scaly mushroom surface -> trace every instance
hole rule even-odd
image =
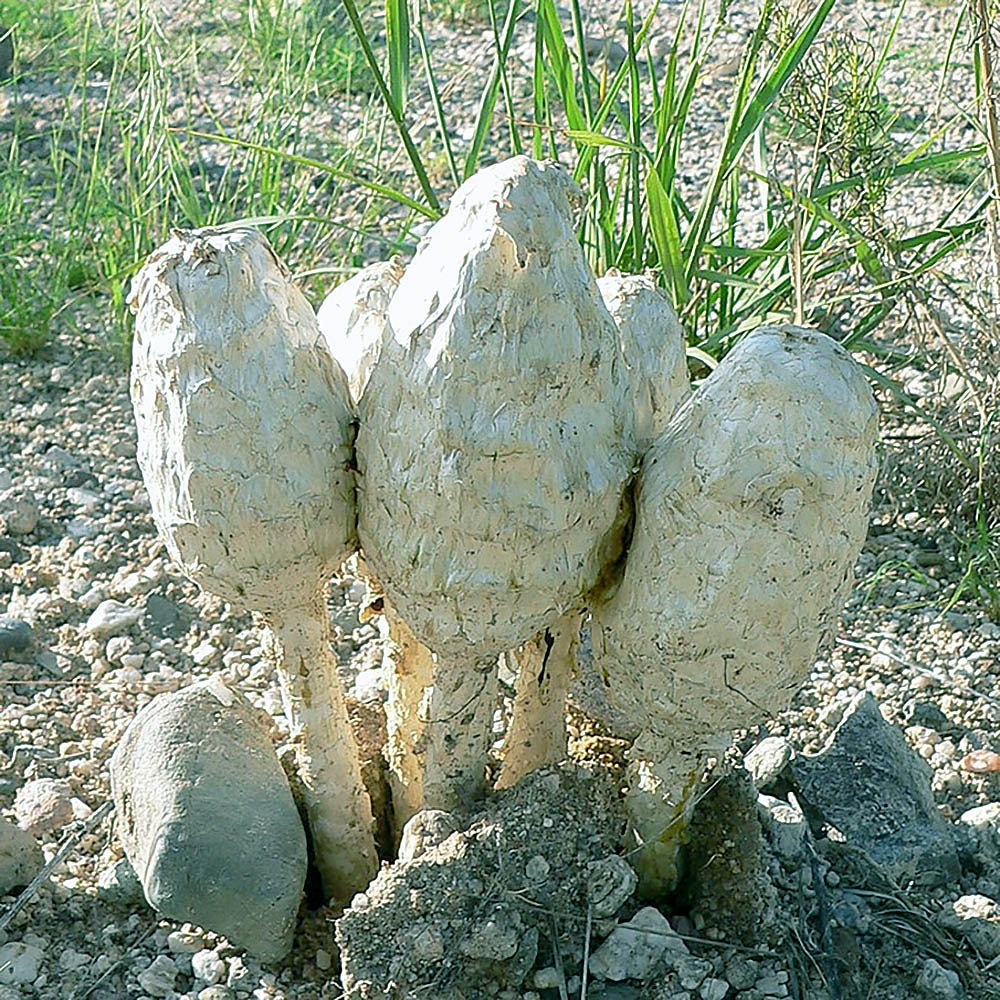
[[[392,798],[393,822],[397,840],[409,818],[424,808],[425,691],[433,685],[433,654],[412,633],[385,597],[381,597],[385,650],[383,665],[389,688],[386,702],[387,744],[385,754],[389,771]],[[372,370],[381,356],[386,337],[390,336],[386,311],[404,270],[400,262],[396,260],[370,265],[329,292],[316,314],[325,344],[346,375],[352,399],[356,407],[365,393]],[[381,588],[361,559],[358,568],[377,592]]]
[[[315,316],[263,237],[253,230],[203,230],[176,234],[152,255],[134,280],[132,303],[137,315],[130,390],[138,429],[138,458],[157,525],[169,551],[184,573],[207,591],[262,614],[271,632],[271,645],[302,782],[318,866],[328,895],[345,898],[366,886],[376,869],[370,801],[361,781],[358,758],[329,639],[329,623],[321,592],[322,583],[355,546],[356,526],[352,464],[353,413],[344,376],[323,347]]]
[[[593,603],[592,626],[595,661],[606,679],[608,700],[631,718],[643,720],[644,729],[634,745],[629,801],[645,892],[653,895],[670,889],[677,880],[678,852],[706,759],[728,748],[732,729],[751,725],[782,709],[812,666],[821,638],[830,630],[849,590],[853,566],[865,538],[876,468],[877,410],[863,372],[843,348],[821,333],[791,326],[762,327],[737,346],[678,412],[644,457],[639,479],[635,529],[621,585],[608,600]]]
[[[425,803],[433,808],[458,809],[481,791],[493,713],[498,655],[529,640],[563,615],[578,609],[601,572],[602,542],[618,525],[622,492],[631,472],[634,446],[627,377],[615,329],[574,235],[573,211],[578,192],[560,167],[517,157],[481,171],[458,189],[447,214],[430,231],[401,279],[389,309],[389,333],[359,405],[359,535],[368,561],[393,607],[436,658],[433,684],[428,694]]]
[[[668,295],[647,275],[625,275],[612,271],[596,281],[600,294],[617,328],[629,382],[629,395],[634,415],[636,450],[640,456],[660,433],[682,401],[690,394],[684,333]],[[543,633],[506,655],[518,668],[512,716],[505,742],[502,768],[496,786],[510,787],[533,769],[563,760],[567,754],[566,702],[576,663],[575,652],[583,616],[573,611],[548,626]],[[617,580],[608,578],[604,585],[613,587]]]

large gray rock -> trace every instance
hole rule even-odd
[[[937,810],[930,787],[930,768],[907,744],[901,730],[885,721],[874,698],[865,692],[854,699],[824,749],[818,755],[799,755],[790,764],[803,805],[842,833],[850,845],[863,849],[888,876],[903,883],[914,881],[925,886],[938,886],[958,880],[960,868],[955,845],[946,823]]]
[[[308,864],[304,832],[285,776],[264,729],[248,702],[214,678],[153,699],[133,720],[112,757],[110,771],[122,845],[151,905],[167,917],[191,922],[221,934],[268,962],[280,959],[289,951]]]
[[[21,888],[27,885],[44,864],[44,858],[41,848],[33,836],[20,828],[4,820],[0,820],[0,896],[6,895],[16,888]]]

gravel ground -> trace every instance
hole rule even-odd
[[[0,976],[0,1000],[68,1000],[158,997],[210,1000],[337,997],[339,992],[331,910],[304,913],[294,952],[282,965],[266,969],[212,933],[162,920],[112,877],[122,856],[110,819],[92,817],[109,799],[107,761],[131,718],[156,695],[218,672],[273,718],[276,742],[285,734],[279,696],[252,617],[200,591],[178,575],[156,535],[135,457],[136,445],[126,375],[107,354],[63,331],[33,360],[0,353],[0,609],[9,617],[0,634],[0,816],[26,824],[27,806],[14,807],[18,791],[46,778],[55,804],[34,829],[49,858],[67,836],[77,835],[74,846],[0,933],[0,945],[22,943],[30,960]],[[680,902],[668,914],[702,964],[684,982],[674,970],[647,985],[591,986],[587,996],[639,1000],[732,1000],[937,997],[976,1000],[1000,997],[994,958],[999,952],[1000,818],[980,837],[961,834],[968,809],[1000,801],[997,771],[971,769],[1000,747],[1000,626],[973,604],[940,611],[959,574],[956,545],[930,517],[902,510],[887,483],[856,573],[858,581],[836,638],[789,709],[766,728],[797,754],[820,751],[857,694],[868,690],[930,769],[934,803],[959,838],[961,875],[941,885],[892,885],[845,852],[829,850],[792,862],[773,847],[769,866],[780,943],[764,953],[727,947],[733,929]],[[378,704],[384,695],[377,624],[357,620],[367,592],[346,567],[329,590],[336,646],[346,685],[356,699]],[[913,109],[932,105],[938,81],[932,71],[919,72],[919,53],[947,46],[950,11],[936,4],[912,3],[902,22],[885,83]],[[457,134],[467,127],[491,43],[481,24],[438,25],[432,41],[463,66],[449,95]],[[734,4],[712,68],[722,84],[752,19],[752,8]],[[699,110],[693,149],[709,149],[725,118],[724,87]],[[856,0],[839,8],[854,26],[886,25],[894,12],[885,4]],[[896,210],[914,218],[934,212],[944,188],[911,188]],[[612,38],[617,11],[594,3],[588,29],[596,40]],[[959,898],[979,897],[986,930],[949,918]],[[362,113],[360,103],[315,112],[322,128],[339,129]],[[135,612],[108,629],[92,616],[111,599]],[[543,968],[521,1000],[560,996]],[[966,101],[969,81],[959,72],[945,90],[946,100]],[[667,40],[677,8],[666,7],[653,41]],[[850,903],[854,917],[823,917],[823,907]],[[49,82],[34,95],[40,116],[53,96]],[[100,328],[100,316],[78,316],[77,329]],[[739,746],[746,751],[766,733],[743,734]],[[945,301],[961,332],[962,304]],[[887,430],[910,426],[889,412]],[[219,81],[219,102],[238,98]],[[0,898],[0,918],[15,901]],[[33,100],[30,81],[21,99]]]

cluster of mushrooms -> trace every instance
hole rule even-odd
[[[141,465],[156,523],[174,560],[202,588],[260,614],[266,622],[305,797],[315,856],[327,895],[343,899],[366,886],[377,870],[371,813],[331,646],[322,584],[356,550],[382,595],[389,652],[388,746],[395,828],[424,808],[462,810],[484,794],[501,655],[519,668],[498,786],[566,755],[565,704],[581,622],[589,612],[594,656],[610,701],[643,729],[634,744],[626,794],[644,887],[651,894],[676,882],[678,844],[706,763],[729,745],[731,734],[781,708],[812,665],[818,644],[841,606],[865,532],[875,472],[876,408],[863,373],[842,348],[821,333],[789,326],[763,327],[742,341],[692,394],[682,332],[667,297],[645,276],[592,275],[575,234],[578,191],[561,167],[518,156],[484,170],[462,185],[405,270],[397,261],[374,265],[336,289],[316,315],[257,231],[208,229],[178,234],[151,256],[135,282],[136,330],[131,381]]]

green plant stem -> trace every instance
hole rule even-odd
[[[979,58],[982,71],[980,97],[987,139],[987,156],[991,174],[993,199],[990,210],[990,242],[993,256],[992,297],[994,313],[993,323],[1000,321],[1000,122],[998,118],[998,90],[994,74],[994,52],[991,32],[993,28],[988,9],[988,0],[973,0]]]
[[[343,0],[344,6],[356,34],[377,89],[398,130],[412,167],[425,197],[435,213],[440,213],[440,203],[431,185],[419,153],[413,142],[403,117],[402,111],[397,105],[385,81],[364,29],[354,0]]]

